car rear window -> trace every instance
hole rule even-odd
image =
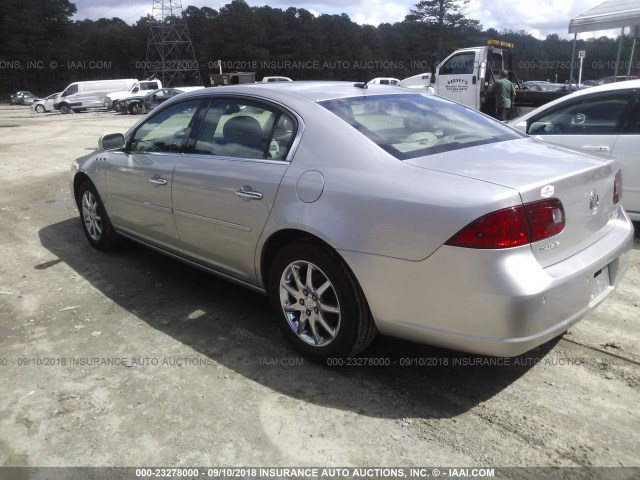
[[[393,95],[376,95],[327,100],[319,103],[373,141],[380,147],[397,158],[402,160],[464,148],[515,139],[525,136],[482,114],[455,103],[426,94],[395,94]]]

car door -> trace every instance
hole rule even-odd
[[[527,133],[541,138],[548,142],[580,149],[604,155],[611,156],[617,141],[623,120],[632,104],[633,97],[629,91],[614,91],[581,96],[544,111],[530,119],[527,125]]]
[[[186,144],[197,115],[198,110],[203,101],[198,99],[181,102],[173,105],[152,116],[133,133],[126,149],[111,153],[106,160],[105,176],[107,193],[106,207],[114,225],[119,229],[144,240],[169,248],[178,248],[178,237],[173,216],[171,192],[174,168],[180,158],[181,150]]]
[[[219,97],[212,102],[190,152],[183,155],[175,169],[173,181],[173,196],[174,216],[182,247],[187,255],[217,270],[249,283],[256,283],[254,260],[257,242],[270,214],[281,180],[289,164],[289,151],[296,132],[295,116],[273,105],[246,99]]]
[[[479,83],[476,74],[477,67],[479,63],[477,57],[479,53],[475,51],[467,51],[454,54],[443,63],[438,69],[437,88],[437,94],[444,97],[460,103],[474,109],[479,109],[480,96],[479,95]]]
[[[634,90],[634,103],[621,129],[620,134],[612,150],[612,155],[620,161],[623,171],[623,204],[626,209],[634,220],[640,221],[640,156],[638,153],[640,150],[640,92]]]
[[[73,106],[74,105],[79,105],[80,103],[79,91],[80,87],[76,82],[75,84],[71,84],[68,88],[64,90],[60,96],[59,102],[63,102]]]

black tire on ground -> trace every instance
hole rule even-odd
[[[374,322],[364,295],[350,271],[336,253],[326,248],[308,242],[300,242],[285,246],[276,256],[269,273],[268,291],[272,304],[284,333],[298,351],[311,359],[319,361],[337,357],[342,358],[355,356],[364,350],[371,342],[377,333]]]
[[[46,111],[44,106],[40,104],[35,106],[35,111],[38,113],[44,113]]]
[[[144,111],[144,106],[142,103],[138,102],[133,102],[129,107],[129,113],[133,115],[142,114]]]
[[[77,192],[77,203],[79,211],[81,224],[84,232],[88,240],[92,246],[100,250],[110,250],[118,246],[121,242],[121,238],[114,229],[107,214],[99,195],[93,183],[86,178],[81,184]]]
[[[70,107],[66,104],[62,104],[59,109],[62,114],[69,114],[71,111]]]
[[[116,112],[120,113],[124,111],[120,102],[114,102],[112,106],[113,110]]]

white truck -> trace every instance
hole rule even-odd
[[[486,46],[459,49],[452,53],[433,69],[430,80],[436,94],[452,100],[490,115],[495,115],[495,98],[493,94],[493,84],[499,77],[500,70],[506,70],[509,74],[509,79],[514,85],[516,89],[516,98],[512,107],[514,115],[523,108],[537,107],[569,93],[569,89],[558,91],[537,91],[531,90],[517,78],[513,70],[513,54],[514,45],[506,42],[495,40],[489,40]]]
[[[120,106],[119,101],[125,98],[140,97],[144,96],[153,91],[162,88],[161,80],[153,79],[149,80],[137,81],[127,89],[113,92],[108,94],[104,100],[104,105],[108,110],[112,109],[116,111],[120,111]]]

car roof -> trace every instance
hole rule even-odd
[[[384,85],[370,85],[366,88],[356,87],[359,82],[303,81],[287,82],[257,83],[212,87],[190,93],[190,96],[204,96],[211,95],[213,91],[224,93],[239,93],[270,96],[279,93],[288,93],[303,97],[313,101],[320,101],[332,99],[376,95],[403,94],[419,94],[408,90]]]
[[[586,89],[582,89],[575,92],[562,98],[562,99],[579,97],[583,95],[601,92],[613,91],[629,89],[640,88],[640,79],[635,80],[630,80],[606,84],[593,87]]]

